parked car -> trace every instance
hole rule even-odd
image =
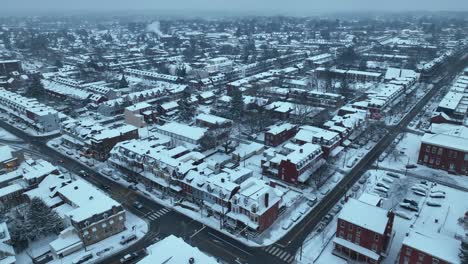
[[[388,189],[381,187],[375,187],[374,190],[387,194],[388,193]]]
[[[331,211],[335,214],[338,214],[341,210],[343,207],[340,205],[335,205],[332,209]]]
[[[356,158],[352,159],[351,159],[347,162],[346,166],[349,168],[352,168],[356,163],[358,159]]]
[[[395,216],[396,215],[402,218],[407,220],[411,220],[412,217],[410,217],[412,216],[402,211],[398,210],[396,210],[395,212]]]
[[[88,173],[83,170],[80,170],[79,173],[79,175],[83,177],[87,177],[88,175]]]
[[[302,215],[301,213],[297,212],[293,214],[291,219],[292,219],[293,222],[297,222],[300,218]]]
[[[429,206],[436,207],[440,207],[442,206],[441,203],[438,202],[433,200],[429,200],[425,203]]]
[[[285,230],[289,229],[292,225],[293,223],[293,221],[289,219],[288,218],[282,226],[282,229]]]
[[[417,165],[413,164],[408,164],[405,166],[408,170],[409,169],[417,168]]]
[[[324,223],[328,225],[328,223],[330,223],[332,221],[333,217],[334,216],[330,213],[328,213],[323,219]]]
[[[115,174],[113,174],[110,176],[112,180],[113,179],[115,181],[121,180],[120,179],[120,177]]]
[[[413,193],[420,196],[426,196],[426,192],[424,192],[417,190],[413,190]]]
[[[400,179],[400,175],[399,175],[396,173],[391,172],[387,172],[387,175],[391,177],[396,179]]]
[[[308,199],[307,203],[310,207],[314,206],[317,202],[317,197],[313,196],[315,197],[309,198],[309,201]]]
[[[101,173],[107,176],[111,176],[113,171],[113,169],[109,168],[105,168],[101,170]]]
[[[390,189],[390,186],[387,184],[383,182],[380,182],[380,181],[376,183],[376,186],[384,188],[388,190]]]
[[[405,198],[404,197],[403,202],[411,204],[414,206],[417,206],[415,207],[419,206],[418,202],[416,202],[416,201],[412,199]]]
[[[431,193],[428,195],[432,198],[445,198],[445,194],[440,192],[434,192],[436,193]]]
[[[418,212],[419,210],[419,208],[409,203],[405,203],[403,202],[399,204],[400,206],[401,207],[411,211]]]

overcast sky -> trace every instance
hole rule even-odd
[[[84,11],[88,10],[101,11],[149,10],[194,11],[211,11],[256,12],[264,14],[269,13],[284,13],[302,15],[307,15],[307,13],[322,12],[345,11],[442,11],[468,11],[468,0],[0,0],[0,6],[4,13],[12,12],[25,11],[30,12],[35,11],[39,12],[50,11]]]

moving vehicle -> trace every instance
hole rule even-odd
[[[132,241],[137,239],[137,236],[133,234],[133,235],[128,236],[126,237],[124,236],[120,242],[121,245],[124,245],[130,243]]]
[[[138,254],[136,253],[130,253],[132,254],[128,254],[123,257],[120,259],[120,263],[126,263],[131,261],[137,258],[138,256]]]
[[[80,264],[85,262],[93,258],[93,253],[89,253],[84,255],[83,255],[77,258],[72,261],[73,264]]]

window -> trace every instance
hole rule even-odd
[[[443,148],[439,148],[437,154],[438,155],[442,155],[443,151]]]
[[[358,227],[356,229],[357,234],[360,235],[361,231],[361,229],[362,228]]]
[[[339,237],[342,238],[344,237],[344,232],[342,231],[339,232]]]
[[[378,244],[374,243],[372,245],[372,251],[377,252],[377,245]]]
[[[437,149],[437,147],[432,147],[432,154],[435,154]]]
[[[468,161],[468,154],[467,152],[464,156],[464,161]]]
[[[343,228],[345,227],[345,225],[344,221],[340,221],[340,227]]]
[[[348,241],[352,241],[352,234],[347,234],[347,239]]]
[[[350,223],[348,229],[349,227],[349,231],[353,231],[353,225],[351,224]]]
[[[436,165],[440,165],[441,161],[440,157],[439,159],[438,157],[436,160]]]
[[[428,159],[428,155],[424,155],[424,162],[427,163]]]
[[[418,258],[419,261],[423,261],[425,256],[423,253],[419,253]]]
[[[432,264],[439,264],[440,263],[439,259],[435,258],[432,258]]]
[[[358,244],[360,244],[360,238],[358,235],[355,239],[355,243]]]
[[[374,240],[377,241],[379,241],[379,235],[377,234],[374,235]]]

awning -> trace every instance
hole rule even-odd
[[[378,261],[380,257],[380,255],[373,251],[353,243],[344,239],[337,237],[336,236],[333,240],[334,243],[358,253],[369,258],[373,259],[374,261]]]

